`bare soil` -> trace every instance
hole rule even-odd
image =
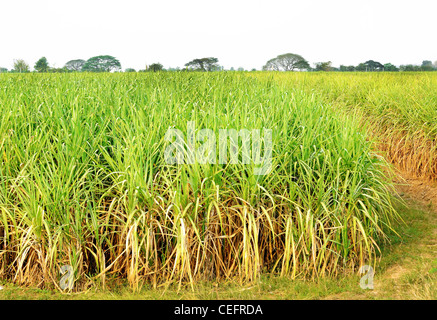
[[[437,183],[429,181],[424,179],[418,178],[404,171],[398,171],[399,174],[393,179],[396,184],[396,189],[400,196],[406,200],[413,200],[425,206],[433,212],[437,213]]]

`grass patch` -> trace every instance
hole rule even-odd
[[[84,290],[94,283],[103,285],[114,277],[126,280],[134,291],[149,283],[156,287],[170,283],[182,286],[212,279],[250,283],[267,273],[298,278],[316,279],[327,275],[335,277],[345,270],[372,263],[376,250],[376,242],[382,239],[397,215],[390,202],[388,182],[384,174],[386,162],[372,152],[372,144],[360,130],[358,119],[335,111],[320,98],[259,74],[257,78],[241,73],[187,73],[87,74],[79,73],[58,75],[33,74],[0,76],[0,152],[0,277],[24,285],[36,285],[46,288],[56,287],[59,270],[64,266],[71,266],[77,287]],[[195,164],[172,164],[166,160],[166,152],[173,142],[166,139],[169,128],[175,129],[197,150]],[[199,136],[202,128],[217,135],[223,128],[242,134],[225,142],[226,163],[219,162],[220,142],[208,137],[209,146]],[[254,147],[254,140],[243,140],[244,130],[259,130],[258,147]],[[257,175],[257,166],[266,164],[269,170],[265,175]],[[189,123],[198,139],[188,141]],[[193,150],[184,147],[182,153],[187,161]],[[204,164],[205,151],[214,157]],[[230,150],[239,150],[233,159]],[[271,130],[271,137],[261,130]]]

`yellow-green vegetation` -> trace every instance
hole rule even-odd
[[[0,285],[4,285],[4,289],[0,291],[0,300],[7,299],[36,299],[41,300],[64,299],[97,299],[101,300],[112,299],[133,299],[137,300],[174,299],[190,300],[195,299],[234,299],[252,300],[267,299],[271,300],[288,299],[427,299],[437,300],[437,239],[435,235],[437,228],[437,220],[434,213],[418,204],[407,199],[406,206],[401,205],[396,207],[400,214],[410,223],[406,224],[401,223],[395,226],[400,236],[390,235],[392,242],[383,247],[382,257],[376,261],[376,273],[373,280],[374,290],[363,290],[360,286],[360,275],[347,273],[332,277],[319,278],[315,281],[298,279],[292,280],[288,277],[273,276],[266,274],[261,275],[258,280],[242,285],[236,281],[225,281],[218,283],[214,281],[197,281],[194,292],[189,286],[184,286],[179,291],[176,285],[167,288],[161,287],[155,289],[150,285],[146,285],[137,292],[132,292],[125,280],[112,281],[105,290],[95,286],[84,292],[66,294],[50,290],[33,287],[24,287],[5,282],[0,280]]]
[[[131,288],[192,285],[204,281],[250,283],[268,275],[289,278],[316,279],[356,271],[363,264],[374,264],[379,245],[398,216],[391,203],[390,182],[386,176],[387,166],[382,158],[373,153],[373,144],[360,128],[361,118],[332,108],[342,96],[335,97],[333,90],[348,92],[348,81],[368,83],[376,80],[384,89],[386,78],[336,75],[330,77],[315,74],[235,73],[179,73],[122,74],[0,75],[0,157],[0,278],[20,285],[27,284],[48,288],[59,288],[59,269],[64,265],[73,266],[76,290],[87,289],[92,282],[103,285],[119,280],[127,281]],[[265,175],[254,175],[254,164],[169,164],[164,160],[165,134],[170,127],[186,131],[188,121],[193,121],[198,129],[272,129],[272,171]],[[362,89],[363,111],[369,98],[374,91]],[[352,101],[358,98],[356,91],[350,91]]]
[[[338,110],[345,110],[354,114],[358,113],[362,120],[361,125],[365,128],[372,138],[376,138],[379,144],[377,148],[384,152],[384,157],[401,169],[422,178],[437,181],[437,144],[435,138],[437,134],[437,76],[434,72],[408,73],[373,72],[375,73],[324,73],[262,74],[265,78],[269,77],[276,82],[310,94],[315,94]]]

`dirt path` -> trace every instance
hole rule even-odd
[[[411,225],[418,224],[416,228],[407,229],[404,233],[407,237],[418,237],[416,239],[402,243],[392,252],[400,256],[400,261],[391,266],[382,274],[381,281],[381,287],[390,290],[394,291],[393,298],[425,299],[437,299],[437,206],[437,184],[423,179],[417,178],[404,172],[400,172],[395,181],[397,192],[412,210],[421,211],[425,216],[413,216],[413,221],[406,220],[407,225]],[[411,216],[407,215],[407,219]]]
[[[432,182],[417,178],[405,172],[398,171],[399,175],[396,176],[395,183],[397,182],[396,189],[405,200],[412,200],[417,202],[424,206],[428,210],[432,212],[437,213],[437,183],[432,183]]]

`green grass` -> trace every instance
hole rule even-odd
[[[426,179],[437,180],[437,146],[435,139],[437,132],[437,76],[434,72],[422,73],[395,73],[385,72],[363,73],[326,72],[322,73],[257,73],[255,77],[271,78],[275,82],[282,85],[295,88],[309,94],[315,94],[337,110],[345,110],[349,113],[356,114],[362,119],[361,125],[369,134],[378,141],[378,149],[384,152],[385,158],[403,170]]]
[[[326,276],[334,277],[374,262],[373,258],[397,214],[391,204],[390,183],[384,172],[387,168],[384,160],[373,152],[373,144],[360,128],[360,118],[336,111],[319,96],[294,87],[272,74],[220,73],[149,73],[145,74],[128,74],[0,75],[0,158],[0,278],[20,284],[38,285],[50,289],[58,288],[59,269],[63,265],[71,265],[75,272],[76,288],[81,291],[96,285],[105,286],[118,279],[126,281],[132,289],[160,285],[182,287],[213,279],[223,282],[250,283],[269,274],[291,278],[314,279]],[[217,164],[173,165],[164,162],[165,134],[169,128],[176,128],[185,133],[188,121],[193,121],[197,129],[271,129],[273,133],[272,171],[264,176],[254,175],[254,164]]]

